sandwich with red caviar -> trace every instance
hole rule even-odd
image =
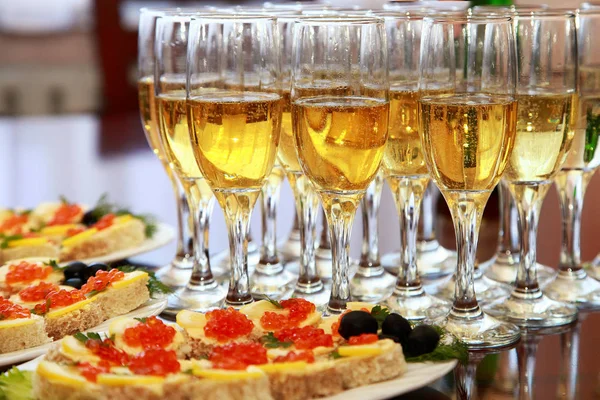
[[[6,353],[21,350],[50,342],[50,340],[45,330],[44,319],[30,312],[30,310],[5,298],[0,297],[0,353]]]

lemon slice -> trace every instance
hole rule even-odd
[[[109,386],[119,386],[140,385],[144,386],[147,385],[162,384],[165,378],[158,376],[151,376],[129,375],[120,375],[107,373],[105,374],[98,374],[97,379],[97,383]]]
[[[95,362],[100,360],[100,358],[92,353],[86,348],[84,344],[72,336],[67,336],[61,341],[60,350],[61,353],[75,361],[80,362]]]
[[[133,219],[133,216],[129,214],[127,214],[115,218],[114,220],[114,224],[116,225],[119,224],[123,224]]]
[[[206,316],[202,313],[195,312],[186,310],[182,310],[177,314],[176,318],[176,322],[182,327],[186,329],[203,329],[206,324]]]
[[[256,367],[268,373],[281,372],[304,371],[307,368],[308,364],[306,361],[295,361],[291,362],[273,363],[258,365]]]
[[[62,383],[74,387],[81,387],[91,384],[84,377],[75,372],[73,368],[64,367],[48,361],[41,361],[36,370],[37,374],[49,380]]]
[[[54,318],[58,317],[75,310],[80,309],[96,300],[96,297],[92,297],[78,302],[65,307],[60,308],[49,312],[46,314],[46,318]]]
[[[9,248],[13,248],[25,246],[41,246],[46,244],[49,242],[47,238],[26,238],[24,239],[19,239],[8,242],[8,246]]]
[[[146,272],[142,271],[132,271],[134,272],[127,273],[123,279],[115,282],[111,282],[111,286],[115,288],[121,288],[129,285],[137,281],[148,278],[148,274]]]
[[[86,240],[98,232],[97,228],[90,228],[78,234],[63,240],[62,245],[65,247],[70,247],[76,245],[76,244]]]
[[[41,229],[40,233],[44,235],[60,235],[65,234],[71,229],[77,229],[81,227],[81,225],[75,224],[67,224],[63,225],[59,225],[49,226],[42,229]]]
[[[260,320],[260,319],[266,311],[278,313],[285,313],[289,311],[279,308],[270,302],[265,300],[261,300],[243,306],[238,310],[245,315],[250,319],[255,320]]]
[[[218,380],[230,380],[251,379],[255,379],[263,377],[265,375],[259,370],[255,370],[251,371],[245,370],[233,370],[211,369],[206,369],[194,368],[193,373],[195,376],[207,379]]]
[[[375,356],[383,353],[383,348],[375,344],[370,344],[366,345],[341,346],[337,349],[340,356],[345,357],[350,357],[354,356],[359,357]]]
[[[376,306],[372,303],[362,302],[348,302],[345,307],[349,310],[355,311],[359,311],[363,309],[363,308],[367,310],[371,311],[374,306]]]

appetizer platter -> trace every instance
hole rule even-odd
[[[54,259],[61,263],[76,260],[87,262],[111,262],[153,250],[169,243],[174,237],[174,230],[167,225],[157,223],[152,216],[133,213],[127,209],[110,203],[104,195],[93,208],[63,199],[59,202],[43,203],[32,209],[10,209],[0,210],[0,262],[4,263],[11,260],[34,257],[44,257]]]
[[[207,399],[211,398],[296,400],[316,398],[373,399],[387,397],[423,386],[450,371],[456,363],[455,358],[464,359],[466,351],[463,345],[434,326],[422,325],[414,327],[398,314],[388,314],[387,309],[365,303],[350,303],[348,311],[341,316],[323,317],[313,304],[303,299],[291,299],[278,302],[262,300],[236,310],[232,308],[215,310],[204,313],[180,311],[176,323],[166,323],[156,317],[142,318],[119,318],[111,322],[106,333],[78,333],[66,336],[44,356],[18,369],[14,369],[0,378],[0,390],[15,390],[18,385],[23,399],[135,399]]]
[[[0,267],[0,366],[33,358],[45,352],[47,344],[60,339],[65,336],[95,328],[102,328],[102,324],[116,317],[131,313],[135,316],[157,315],[166,307],[166,299],[151,299],[169,291],[151,273],[128,266],[114,268],[98,263],[89,265],[78,261],[62,266],[55,261],[42,258],[31,258],[11,261]]]

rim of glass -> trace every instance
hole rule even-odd
[[[141,14],[160,15],[164,15],[183,14],[181,15],[196,14],[205,12],[209,13],[218,9],[213,6],[191,7],[187,7],[182,7],[144,7],[140,8],[139,13]]]
[[[306,15],[306,18],[297,19],[296,23],[300,24],[309,25],[319,25],[323,24],[340,25],[358,25],[379,24],[384,23],[384,19],[376,16],[364,16],[360,15],[352,16],[338,16],[326,15],[322,16]]]
[[[514,11],[514,16],[518,18],[525,19],[557,19],[566,18],[564,19],[573,18],[576,16],[576,9],[545,9],[534,11],[521,11],[521,13],[518,9]]]
[[[584,9],[580,8],[576,10],[577,15],[589,15],[593,16],[600,15],[600,6],[597,7],[599,8],[588,8]]]
[[[256,20],[271,21],[275,22],[277,17],[263,14],[241,13],[242,14],[234,13],[211,13],[213,14],[200,15],[196,15],[192,16],[192,20],[198,21],[206,19],[218,21],[251,21]]]
[[[512,16],[500,15],[470,15],[466,13],[463,15],[441,15],[431,14],[423,18],[424,21],[431,21],[437,23],[447,23],[451,24],[462,23],[493,24],[504,23],[508,23],[512,22],[513,18]]]
[[[385,19],[394,19],[408,20],[412,19],[416,20],[420,20],[428,16],[434,15],[435,14],[426,11],[420,10],[408,10],[404,11],[400,10],[377,10],[371,11],[371,15]]]

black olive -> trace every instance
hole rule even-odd
[[[82,218],[82,223],[87,226],[89,226],[93,225],[99,221],[97,220],[99,220],[95,214],[97,214],[92,210],[85,213]]]
[[[389,339],[392,340],[397,343],[401,343],[400,339],[398,337],[391,335],[383,334],[379,334],[378,338],[381,340],[385,339]]]
[[[90,264],[83,272],[83,276],[85,280],[89,279],[89,277],[94,276],[99,270],[108,271],[108,267],[106,264],[102,263],[93,263],[95,264]]]
[[[393,313],[388,315],[385,319],[382,324],[382,333],[388,335],[394,336],[398,338],[403,342],[408,338],[412,330],[410,323],[405,318],[398,314]]]
[[[377,334],[378,328],[377,320],[369,313],[364,311],[351,311],[342,317],[338,331],[341,336],[347,340],[353,336],[357,336],[368,333],[373,334]]]
[[[404,347],[404,353],[410,357],[415,357],[432,352],[437,346],[441,337],[434,328],[428,325],[419,325],[412,330]]]
[[[81,289],[81,288],[83,284],[83,280],[75,277],[76,278],[71,278],[66,280],[64,283],[64,285],[73,287],[73,288],[77,289]]]
[[[83,271],[87,268],[87,264],[84,263],[79,261],[75,261],[68,264],[68,265],[63,271],[65,279],[77,278],[81,278],[82,276]]]

